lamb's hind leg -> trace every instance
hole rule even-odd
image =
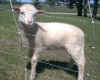
[[[85,60],[84,51],[84,47],[78,46],[72,45],[74,46],[67,46],[65,47],[67,51],[72,57],[72,58],[76,63],[78,67],[78,80],[84,80],[84,74]]]
[[[38,60],[39,56],[39,52],[43,49],[41,48],[35,48],[35,50],[32,57],[31,62],[31,69],[30,80],[34,80],[36,76],[36,67]]]

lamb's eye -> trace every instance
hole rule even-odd
[[[22,14],[24,14],[24,12],[19,13]]]

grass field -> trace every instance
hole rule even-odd
[[[13,19],[12,14],[10,11],[0,11],[0,80],[24,80],[24,56],[27,55],[27,49],[22,48],[22,49],[18,47],[18,41],[17,28],[15,24]],[[97,47],[94,49],[89,48],[91,47],[87,47],[92,45],[93,37],[93,28],[91,22],[90,24],[90,19],[89,17],[87,18],[75,16],[67,15],[48,15],[53,17],[44,16],[46,15],[42,15],[37,18],[38,21],[46,21],[44,22],[53,21],[62,22],[72,24],[77,26],[81,28],[85,33],[85,48],[86,62],[85,79],[86,80],[100,80],[100,43],[100,18],[99,16],[97,20],[95,20],[96,34],[95,33],[96,40],[94,45]],[[37,68],[37,76],[36,80],[72,80],[76,80],[76,74],[78,74],[69,70],[65,70],[62,68],[57,68],[47,64],[41,63],[41,61],[50,63],[54,65],[75,70],[71,64],[69,62],[69,57],[65,56],[66,55],[64,51],[62,50],[58,50],[48,51],[48,50],[41,53],[40,56],[39,62]]]

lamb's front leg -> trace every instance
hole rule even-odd
[[[41,48],[35,48],[35,50],[32,57],[31,62],[31,66],[32,70],[31,68],[30,80],[34,80],[36,76],[36,67],[38,60],[39,56],[39,52],[43,49]]]

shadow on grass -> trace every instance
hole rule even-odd
[[[96,17],[96,20],[100,20],[100,17]]]
[[[39,62],[38,61],[37,68],[37,73],[41,73],[44,72],[45,69],[53,70],[57,69],[55,70],[64,70],[65,72],[74,76],[77,77],[78,73],[75,71],[78,71],[77,66],[72,64],[73,63],[62,62],[58,61],[54,61],[50,60],[50,61],[43,60]],[[31,69],[31,63],[28,63],[27,68],[30,69]]]

